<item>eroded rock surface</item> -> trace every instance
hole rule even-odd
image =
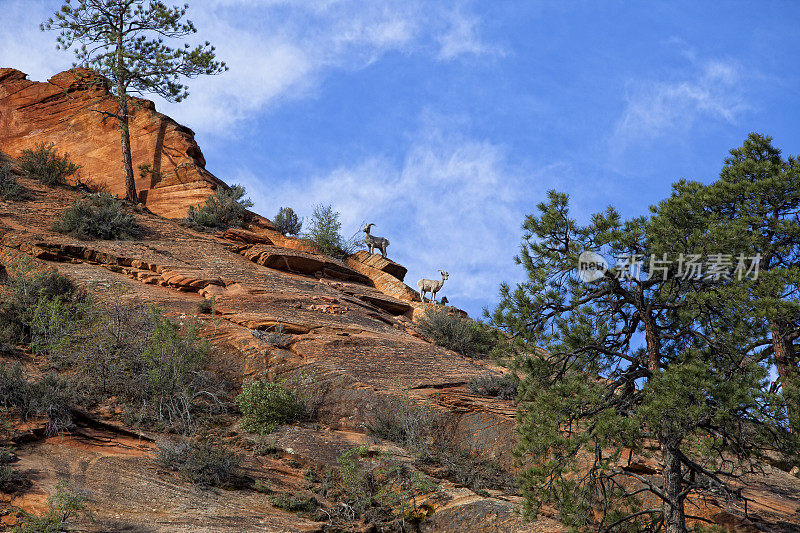
[[[119,134],[114,121],[102,113],[115,112],[115,104],[106,86],[88,70],[74,69],[57,74],[45,82],[30,81],[24,73],[12,68],[0,68],[0,149],[15,158],[40,142],[54,142],[60,153],[67,153],[75,163],[81,165],[81,180],[106,189],[113,194],[126,195]],[[130,125],[132,159],[137,188],[141,200],[154,212],[166,217],[177,218],[185,217],[189,206],[202,204],[222,182],[205,169],[205,160],[192,131],[156,110],[152,101],[137,98],[131,101],[133,116]],[[138,167],[143,164],[150,165],[152,173],[141,177]]]

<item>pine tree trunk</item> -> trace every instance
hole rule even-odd
[[[783,334],[783,330],[777,322],[769,322],[772,336],[773,354],[774,360],[786,401],[786,405],[791,431],[796,433],[800,432],[800,369],[792,342]]]
[[[138,199],[132,165],[132,159],[130,141],[128,97],[126,85],[124,81],[125,72],[123,43],[124,27],[124,12],[120,12],[120,16],[116,47],[116,74],[115,78],[116,84],[118,103],[118,119],[120,130],[124,172],[125,172],[126,198],[134,204],[138,203]]]
[[[125,176],[126,194],[126,198],[134,204],[138,202],[138,199],[132,165],[132,160],[130,140],[129,123],[127,96],[121,83],[118,83],[119,113],[119,124],[121,137],[122,153]]]
[[[664,501],[662,505],[665,531],[669,533],[687,533],[684,509],[684,499],[680,494],[682,490],[682,483],[681,462],[677,453],[677,446],[668,439],[662,439],[662,456],[664,463],[663,476],[663,491],[668,500]]]

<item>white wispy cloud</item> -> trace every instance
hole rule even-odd
[[[641,141],[648,141],[667,135],[676,135],[689,130],[700,120],[721,121],[733,124],[748,108],[742,87],[745,76],[736,62],[721,60],[711,60],[699,63],[694,59],[687,73],[680,77],[669,81],[655,80],[637,80],[628,82],[625,108],[615,126],[612,142],[619,150]]]
[[[441,33],[437,39],[440,45],[437,56],[440,60],[448,61],[465,56],[504,55],[506,50],[496,45],[488,43],[480,37],[480,29],[481,21],[474,15],[456,9],[447,15],[447,30]]]
[[[230,71],[219,76],[189,80],[191,97],[188,104],[174,105],[155,99],[159,109],[199,132],[221,135],[230,134],[238,123],[286,100],[313,96],[324,78],[336,69],[357,70],[367,66],[393,51],[424,54],[436,60],[453,60],[461,56],[493,53],[495,49],[482,41],[480,34],[481,21],[464,8],[421,0],[333,0],[321,1],[257,0],[197,0],[190,5],[189,16],[198,28],[198,37],[215,44],[218,56],[228,64]],[[37,26],[62,3],[56,0],[3,0],[2,33],[0,37],[0,65],[18,68],[30,74],[32,79],[42,80],[69,66],[73,57],[55,50],[54,34],[42,34]]]
[[[496,294],[500,281],[517,279],[520,271],[511,261],[518,249],[523,218],[544,196],[546,190],[557,185],[569,171],[565,164],[549,164],[537,169],[521,168],[511,164],[505,147],[488,141],[469,138],[434,124],[426,124],[408,147],[402,160],[398,162],[382,156],[373,156],[306,179],[288,180],[281,185],[267,184],[247,170],[242,170],[236,179],[246,186],[259,211],[270,216],[281,206],[290,206],[308,219],[315,204],[331,204],[340,214],[345,238],[355,233],[367,222],[376,223],[373,233],[390,239],[389,256],[410,269],[406,281],[412,286],[422,277],[438,277],[438,269],[447,270],[451,275],[442,292],[456,305],[468,305],[489,299]]]

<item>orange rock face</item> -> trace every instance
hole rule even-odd
[[[75,163],[81,165],[81,180],[104,188],[113,194],[125,195],[124,172],[122,162],[120,136],[115,120],[102,113],[116,111],[115,101],[105,84],[93,82],[97,76],[85,69],[74,69],[55,75],[47,82],[28,81],[26,74],[11,68],[0,68],[0,150],[14,157],[42,142],[54,142],[59,153],[67,153]],[[183,218],[190,206],[203,204],[205,200],[222,182],[205,169],[205,160],[191,130],[155,110],[153,101],[133,98],[131,105],[133,115],[130,125],[132,157],[137,189],[140,199],[155,213],[170,218]],[[154,172],[141,177],[138,166],[148,164]]]

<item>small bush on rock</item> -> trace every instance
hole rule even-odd
[[[124,212],[122,201],[107,193],[93,193],[82,199],[78,199],[62,213],[60,220],[56,221],[53,227],[58,232],[70,235],[82,240],[97,239],[111,240],[136,238],[142,235],[143,229],[131,214]]]
[[[62,481],[56,484],[56,492],[50,497],[47,509],[40,515],[35,515],[21,510],[20,521],[13,531],[17,533],[55,533],[67,530],[67,522],[85,508],[86,495],[79,492],[66,482]]]
[[[190,482],[202,486],[224,486],[233,484],[240,476],[240,468],[241,460],[240,456],[221,445],[210,442],[193,442],[183,441],[176,443],[166,442],[159,443],[159,459],[166,468],[179,472]]]
[[[293,392],[284,387],[282,383],[278,383],[261,380],[256,380],[244,384],[241,392],[235,400],[243,415],[242,424],[243,428],[254,433],[263,434],[270,433],[276,429],[278,425],[293,422],[301,418],[304,412],[304,407]]]
[[[31,481],[7,464],[0,464],[0,492],[11,494],[26,489],[31,485]]]
[[[302,220],[297,215],[291,207],[281,207],[272,222],[277,231],[284,235],[295,235],[299,234],[302,228]]]
[[[324,253],[330,255],[336,255],[341,252],[343,245],[343,239],[340,234],[341,226],[339,219],[339,213],[334,211],[331,205],[320,205],[315,206],[312,216],[309,232],[309,236],[320,249]]]
[[[67,155],[59,156],[56,151],[53,143],[42,143],[36,144],[33,149],[24,150],[19,158],[19,165],[23,173],[29,177],[36,179],[46,186],[53,186],[62,183],[69,177],[77,173],[80,167],[72,163]]]
[[[82,395],[73,381],[68,378],[52,374],[47,374],[37,380],[30,379],[19,364],[0,366],[0,403],[6,409],[15,408],[21,419],[26,420],[33,416],[45,416],[48,420],[46,429],[47,435],[55,435],[71,427],[73,424],[71,404],[76,403],[82,403]]]
[[[519,378],[514,374],[507,374],[500,376],[488,373],[471,379],[467,385],[468,389],[472,392],[479,395],[511,400],[516,398],[519,381]]]
[[[436,306],[429,306],[419,322],[418,327],[419,332],[436,344],[468,357],[486,357],[493,349],[497,345],[499,334],[491,330],[482,323],[463,317],[451,314],[443,308]]]
[[[28,195],[24,187],[19,184],[11,171],[11,166],[7,164],[0,164],[0,199],[8,201],[13,201],[26,199]]]
[[[252,216],[248,209],[253,206],[253,202],[245,197],[246,191],[244,187],[239,185],[234,185],[227,189],[220,187],[208,199],[205,205],[198,208],[191,206],[186,220],[190,225],[209,228],[225,228],[233,226],[244,226],[249,222]]]
[[[295,513],[304,512],[310,512],[316,510],[320,505],[314,497],[306,497],[298,495],[289,495],[285,493],[280,493],[270,497],[270,501],[273,506],[286,511]]]

